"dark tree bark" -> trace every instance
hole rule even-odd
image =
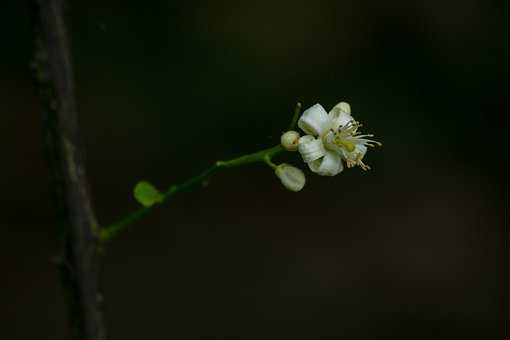
[[[64,12],[65,0],[32,0],[33,10],[35,53],[33,68],[43,106],[44,136],[45,151],[48,159],[52,190],[57,209],[57,216],[63,247],[62,256],[59,262],[61,277],[66,295],[72,338],[83,340],[104,340],[105,334],[101,309],[101,300],[97,287],[98,265],[97,261],[98,227],[87,186],[85,172],[84,155],[82,150],[74,90],[73,75],[68,37],[64,20]]]

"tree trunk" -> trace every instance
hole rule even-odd
[[[37,85],[43,106],[44,135],[44,146],[48,160],[52,191],[57,210],[57,217],[63,248],[62,255],[58,262],[67,302],[72,339],[87,340],[105,340],[105,335],[101,307],[101,298],[97,287],[98,265],[97,261],[98,227],[88,190],[85,173],[84,156],[80,140],[80,135],[74,90],[73,76],[69,44],[63,13],[66,0],[33,0],[35,55],[33,65]]]

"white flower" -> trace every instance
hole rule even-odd
[[[277,166],[275,170],[276,176],[280,179],[282,183],[288,190],[296,192],[301,190],[304,186],[306,181],[304,173],[299,169],[295,167],[285,163],[284,163]]]
[[[374,136],[369,134],[359,134],[358,129],[362,125],[353,119],[351,115],[350,104],[342,102],[334,107],[328,114],[320,104],[316,104],[305,111],[304,111],[298,122],[298,126],[308,134],[299,139],[298,145],[298,149],[301,154],[303,159],[308,165],[312,171],[324,176],[335,176],[343,170],[343,166],[342,159],[346,162],[347,167],[352,167],[358,165],[364,170],[371,169],[362,160],[368,148],[377,145],[381,145],[379,142],[366,138]]]

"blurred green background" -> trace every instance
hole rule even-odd
[[[258,165],[216,174],[206,189],[183,195],[129,230],[105,250],[101,281],[109,339],[374,339],[509,338],[509,261],[507,153],[508,74],[510,2],[477,0],[387,1],[106,1],[70,1],[69,14],[82,132],[87,151],[88,175],[99,220],[105,225],[137,207],[131,196],[132,185],[141,179],[149,179],[162,188],[200,172],[213,162],[274,145],[288,124],[297,99],[307,107],[319,102],[328,109],[343,99],[351,103],[354,115],[385,144],[365,157],[374,170],[366,173],[355,167],[334,178],[321,178],[307,172],[308,185],[298,194],[287,192],[266,166]],[[3,159],[0,178],[2,190],[1,207],[0,288],[2,339],[66,339],[65,313],[57,276],[49,258],[59,253],[41,143],[41,111],[28,67],[31,57],[31,33],[28,7],[24,1],[7,0],[1,5],[0,22],[3,40],[0,58],[0,148]],[[278,159],[305,167],[298,156]]]

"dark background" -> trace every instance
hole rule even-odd
[[[297,194],[285,191],[271,171],[261,164],[217,174],[206,189],[183,195],[132,228],[105,249],[101,281],[109,339],[263,339],[304,338],[374,339],[509,338],[509,261],[507,151],[507,104],[510,2],[474,0],[384,1],[71,1],[70,20],[80,114],[88,161],[88,174],[99,219],[105,225],[138,206],[131,196],[133,184],[147,178],[163,189],[203,170],[216,160],[229,158],[276,144],[288,124],[297,99],[308,107],[319,101],[328,109],[342,99],[351,103],[354,115],[385,144],[365,157],[374,170],[364,173],[357,167],[332,178],[322,178],[307,171],[306,189]],[[1,50],[0,57],[0,126],[1,176],[0,319],[2,339],[65,339],[65,307],[51,258],[59,252],[42,151],[40,109],[28,67],[31,57],[31,34],[28,8],[24,1],[7,0],[0,7]],[[277,159],[305,167],[297,155]]]

